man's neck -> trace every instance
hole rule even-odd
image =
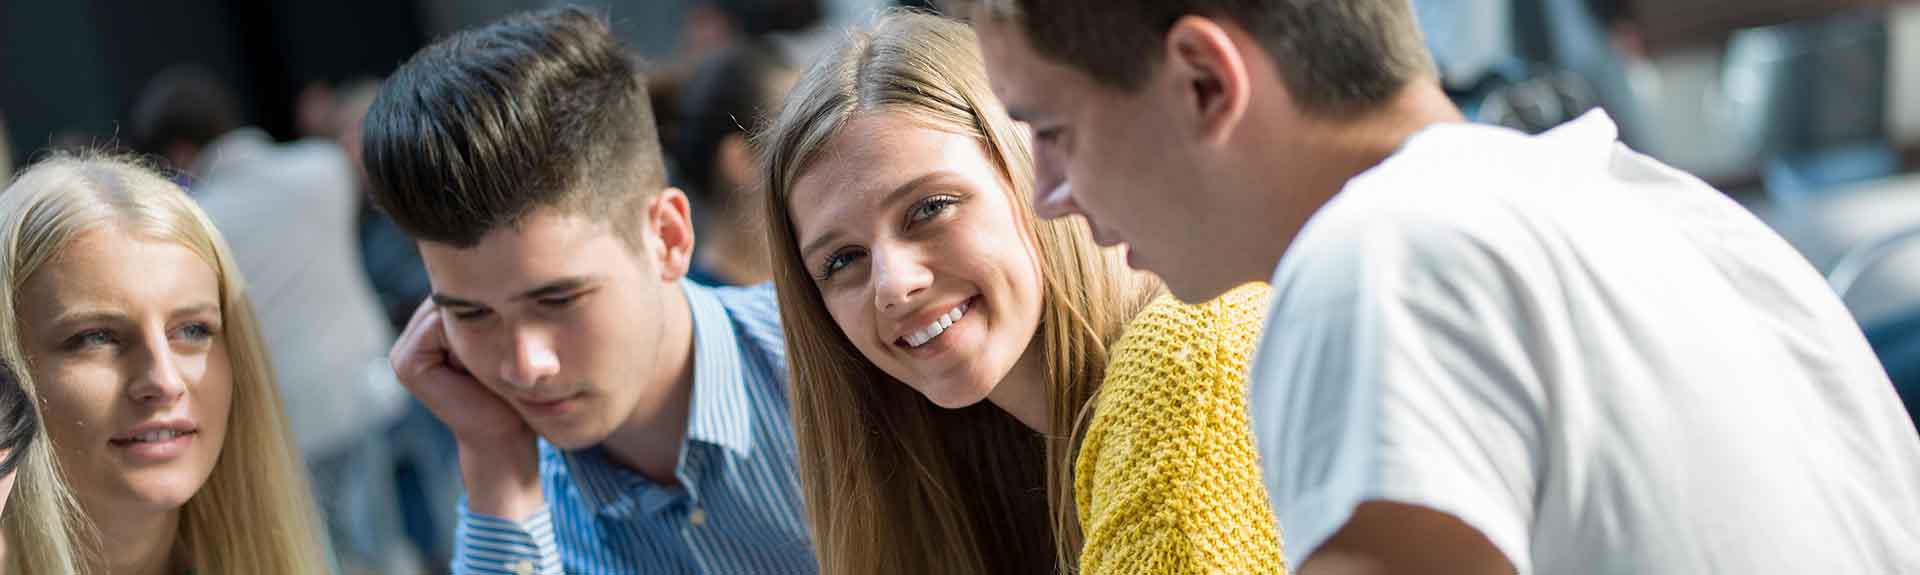
[[[689,425],[694,376],[693,322],[690,304],[684,292],[677,286],[668,286],[667,293],[657,311],[665,319],[651,341],[656,342],[651,374],[643,381],[620,383],[627,385],[639,385],[658,392],[644,394],[625,422],[614,430],[602,445],[614,461],[639,473],[655,483],[672,486],[678,483],[676,472]]]
[[[1380,109],[1352,119],[1322,123],[1315,127],[1325,135],[1327,156],[1322,164],[1328,168],[1321,174],[1324,180],[1314,183],[1321,193],[1315,195],[1330,199],[1350,180],[1380,164],[1399,151],[1416,133],[1436,124],[1465,122],[1464,117],[1434,82],[1417,80],[1405,87]]]
[[[1237,195],[1245,202],[1232,210],[1245,216],[1231,225],[1244,231],[1245,243],[1254,251],[1241,273],[1249,281],[1267,278],[1310,217],[1340,192],[1352,179],[1389,159],[1415,134],[1435,124],[1464,122],[1464,118],[1434,82],[1416,79],[1377,110],[1355,117],[1338,119],[1311,119],[1280,128],[1249,131],[1251,140],[1239,148],[1245,153],[1233,162],[1246,168],[1229,179],[1245,193]],[[1271,110],[1270,119],[1296,115],[1290,110]]]
[[[94,522],[105,546],[102,550],[106,568],[93,570],[116,575],[167,575],[177,569],[178,558],[174,557],[179,530],[180,511],[176,509],[158,513],[122,510],[109,511],[105,514],[88,512],[91,516],[105,518]]]

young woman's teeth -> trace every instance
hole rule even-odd
[[[148,443],[169,441],[185,434],[175,430],[160,430],[139,434],[128,440],[130,442],[139,443],[144,442]]]
[[[920,330],[906,337],[906,341],[909,347],[919,347],[939,336],[955,322],[964,316],[967,305],[963,303]]]

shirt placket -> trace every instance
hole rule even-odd
[[[674,511],[683,543],[690,551],[700,572],[707,574],[721,573],[712,539],[717,536],[715,519],[705,505],[700,494],[700,479],[708,468],[709,452],[689,442],[683,474],[680,478],[687,494],[685,505]]]

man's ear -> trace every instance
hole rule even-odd
[[[668,282],[677,281],[686,274],[690,266],[695,243],[695,235],[688,198],[680,189],[669,187],[648,200],[646,230],[652,242],[657,242],[658,250],[647,250],[661,275],[660,280]]]
[[[1246,114],[1251,95],[1251,80],[1246,60],[1236,42],[1247,38],[1243,35],[1237,38],[1217,21],[1209,18],[1190,15],[1176,21],[1165,36],[1163,62],[1155,77],[1159,88],[1170,90],[1180,118],[1201,141],[1216,145],[1225,145]]]

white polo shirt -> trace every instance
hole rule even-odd
[[[1361,501],[1410,503],[1449,513],[1480,531],[1523,573],[1860,573],[1920,573],[1920,439],[1860,331],[1814,268],[1747,211],[1706,184],[1619,145],[1614,124],[1597,111],[1538,137],[1486,126],[1442,125],[1423,130],[1387,161],[1353,180],[1311,219],[1284,255],[1272,280],[1276,297],[1250,380],[1251,408],[1268,487],[1295,567],[1340,529]]]

